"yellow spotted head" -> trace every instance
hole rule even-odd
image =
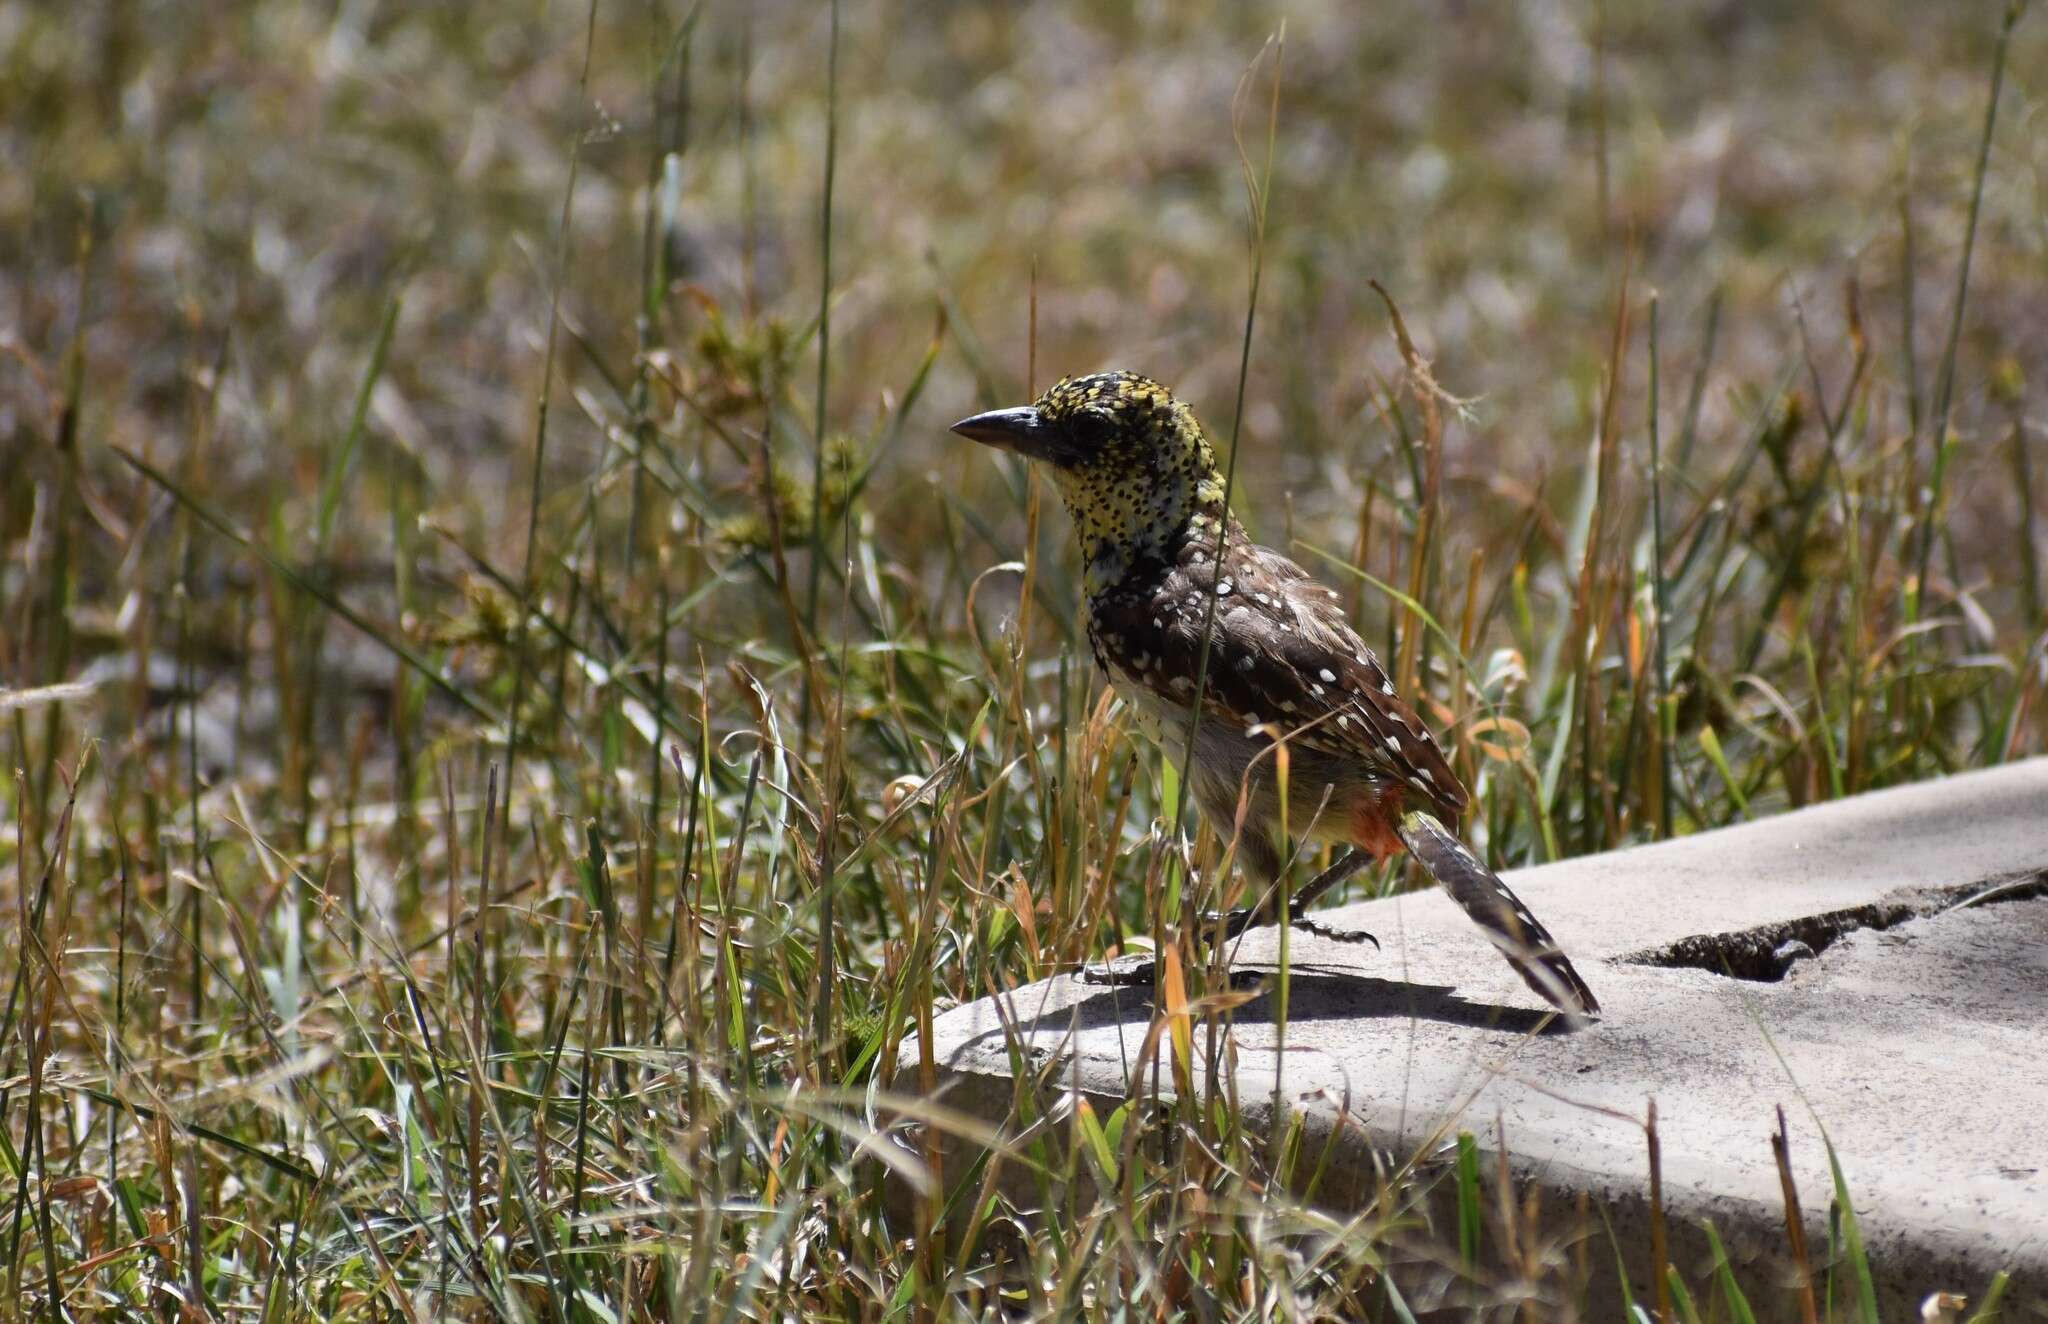
[[[1224,511],[1223,481],[1206,435],[1191,411],[1159,383],[1130,372],[1110,372],[1059,381],[1031,405],[979,414],[952,425],[957,434],[1046,463],[1075,523],[1086,560],[1090,589],[1114,582],[1124,570],[1148,556],[1165,556],[1191,531],[1212,530]]]

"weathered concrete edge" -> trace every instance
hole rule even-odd
[[[1593,1211],[1591,1266],[1580,1305],[1592,1318],[1621,1318],[1625,1305],[1615,1267],[1618,1258],[1635,1301],[1651,1300],[1652,1268],[1647,1134],[1639,1180],[1555,1159],[1526,1160],[1507,1137],[1505,1161],[1520,1193],[1537,1187],[1545,1231],[1553,1234],[1577,1223],[1576,1205],[1583,1195]],[[1705,1283],[1717,1258],[1703,1224],[1709,1220],[1758,1319],[1796,1319],[1796,1277],[1782,1202],[1709,1189],[1668,1176],[1662,1198],[1669,1261],[1693,1284]],[[1944,1289],[1977,1299],[1999,1273],[2008,1275],[2007,1306],[2037,1303],[2048,1318],[2048,1244],[2011,1249],[1988,1244],[1980,1236],[1858,1220],[1882,1319],[1915,1318],[1928,1293]],[[1455,1226],[1455,1202],[1447,1149],[1459,1129],[1473,1134],[1490,1191],[1504,1148],[1493,1124],[1480,1115],[1440,1136],[1436,1151],[1417,1157],[1415,1143],[1371,1119],[1297,1101],[1288,1111],[1300,1120],[1302,1153],[1331,1152],[1313,1201],[1317,1206],[1356,1212],[1371,1202],[1380,1170],[1415,1163],[1431,1226]],[[1105,1118],[1131,1096],[1121,1069],[1104,1062],[1055,1053],[1037,1102],[1041,1116],[1056,1109],[1063,1094],[1085,1100]],[[938,1097],[951,1107],[991,1120],[1009,1115],[1016,1079],[1002,1071],[940,1063]],[[1797,1192],[1817,1292],[1825,1291],[1832,1191],[1802,1188]],[[1271,1135],[1274,1079],[1270,1071],[1240,1062],[1235,1083],[1245,1124],[1254,1135]],[[1457,1284],[1421,1257],[1393,1265],[1416,1309],[1455,1306]],[[1011,1166],[997,1184],[1026,1213],[1035,1208],[1036,1191],[1020,1169]],[[950,1181],[975,1154],[970,1146],[943,1141]],[[1837,1265],[1836,1300],[1853,1291],[1845,1259]],[[1161,1103],[1174,1096],[1162,1069]],[[1862,1208],[1852,1181],[1848,1195]],[[1450,1298],[1433,1300],[1448,1285]]]
[[[1882,892],[1989,880],[2040,863],[2027,823],[2048,823],[2048,757],[2038,757],[1918,783],[1891,787],[1673,839],[1518,869],[1504,876],[1542,914],[1546,904],[1570,912],[1576,898],[1633,896],[1635,908],[1584,906],[1559,936],[1570,950],[1609,955],[1654,947],[1704,932],[1731,930],[1833,907],[1838,894],[1852,906],[1865,898],[1869,880],[1887,880]],[[1716,915],[1719,887],[1702,881],[1733,876],[1770,876],[1777,897],[1731,891],[1725,898],[1742,911]],[[1664,908],[1686,912],[1686,923],[1673,928]]]
[[[1712,850],[1709,856],[1692,856],[1720,872],[1787,847],[1808,852],[1796,865],[1823,895],[1831,890],[1814,870],[1840,841],[1849,845],[1850,863],[1834,857],[1829,867],[1855,876],[1877,854],[1885,866],[1868,872],[1894,878],[1911,861],[1935,858],[1941,894],[2009,878],[2016,844],[2020,857],[2036,859],[2027,813],[2038,808],[2048,818],[2048,760],[2037,759],[1931,784],[1899,788],[1684,840],[1511,874],[1519,888],[1538,881],[1612,896],[1605,885],[1655,856],[1672,865],[1674,852]],[[1911,1317],[1924,1293],[1935,1288],[1980,1293],[1998,1270],[2012,1272],[2008,1303],[2048,1303],[2048,1244],[2001,1245],[1978,1229],[1965,1232],[1924,1223],[1872,1223],[1863,1228],[1884,1317]],[[1791,1313],[1782,1211],[1750,1182],[1742,1193],[1711,1185],[1691,1187],[1667,1174],[1666,1209],[1674,1261],[1697,1280],[1710,1261],[1698,1218],[1711,1217],[1763,1315]],[[1594,1255],[1607,1270],[1594,1278],[1613,1287],[1612,1259],[1619,1250],[1637,1291],[1648,1286],[1647,1204],[1627,1168],[1578,1169],[1558,1161],[1529,1161],[1516,1157],[1512,1134],[1507,1145],[1510,1172],[1541,1187],[1546,1207],[1555,1208],[1583,1192],[1621,1219],[1622,1246],[1600,1245]],[[999,1054],[978,1054],[955,1043],[940,1071],[955,1100],[985,1118],[1006,1116],[1015,1086]],[[1311,1107],[1302,1120],[1311,1146],[1334,1141],[1350,1154],[1336,1166],[1370,1173],[1373,1150],[1400,1140],[1366,1121]],[[1110,1109],[1127,1097],[1121,1069],[1068,1057],[1046,1086],[1044,1104],[1068,1090]],[[1816,1262],[1826,1253],[1828,1192],[1803,1175],[1800,1196]],[[1246,1069],[1239,1074],[1247,1121],[1256,1128],[1269,1124],[1271,1076]],[[1491,1171],[1498,1153],[1483,1115],[1469,1119]],[[1973,821],[1987,830],[1955,836],[1957,806],[1978,811]],[[1011,995],[1019,1020],[1035,1019],[1015,999],[1046,994],[1043,982]],[[1631,943],[1608,948],[1624,960],[1641,946]],[[1317,1203],[1343,1206],[1328,1187]],[[1936,820],[1947,825],[1946,835],[1922,831]],[[1810,893],[1796,903],[1803,911],[1817,899]],[[1851,1168],[1850,1193],[1862,1204]],[[1885,899],[1906,899],[1889,888]]]

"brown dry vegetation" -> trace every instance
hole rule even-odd
[[[0,1315],[199,1312],[334,1317],[1109,1317],[1129,1299],[1215,1318],[1400,1313],[1384,1265],[1433,1262],[1426,1292],[1562,1316],[1582,1284],[1567,1245],[1516,1259],[1417,1222],[1429,1164],[1353,1223],[1271,1196],[1267,1146],[1225,1114],[1131,1109],[1120,1197],[1094,1198],[1097,1155],[1063,1126],[1015,1150],[1054,1208],[1025,1240],[1001,1204],[891,1222],[852,1139],[887,1132],[917,1181],[918,1081],[893,1069],[900,1044],[935,1009],[1147,937],[1166,939],[1168,774],[1104,705],[1074,630],[1077,573],[1049,491],[1029,558],[1031,483],[943,427],[1071,372],[1129,366],[1173,384],[1237,448],[1237,505],[1251,526],[1345,589],[1367,636],[1407,663],[1480,795],[1472,832],[1502,867],[1708,827],[1814,800],[2042,752],[2048,304],[2048,24],[2017,23],[1986,140],[2002,4],[845,4],[838,28],[825,5],[107,4],[0,4],[0,751],[0,871],[12,972],[0,1037]],[[1388,289],[1457,409],[1429,429],[1371,280]],[[1239,369],[1255,258],[1261,278],[1246,375]],[[1245,181],[1270,180],[1258,243]],[[1015,1122],[1059,1103],[1019,1091]]]

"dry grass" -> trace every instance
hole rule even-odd
[[[1470,829],[1501,866],[1596,850],[2044,750],[2041,383],[2048,382],[2048,26],[2019,23],[1987,127],[2000,10],[1987,5],[1307,6],[1251,78],[1250,164],[1264,170],[1263,97],[1280,69],[1256,327],[1239,367],[1253,257],[1230,102],[1282,13],[1257,6],[847,6],[838,19],[836,116],[825,98],[835,19],[826,7],[0,6],[0,741],[11,769],[0,849],[14,971],[0,1031],[0,1315],[1109,1318],[1129,1299],[1215,1319],[1405,1311],[1381,1270],[1396,1247],[1439,1246],[1429,1289],[1558,1316],[1607,1252],[1516,1236],[1513,1199],[1458,1163],[1456,1226],[1422,1227],[1412,1184],[1344,1223],[1264,1192],[1301,1156],[1197,1098],[1039,1129],[1012,1146],[1051,1211],[1032,1224],[919,1166],[919,1126],[957,1129],[898,1050],[940,1008],[1151,936],[1221,880],[1167,865],[1173,779],[1108,708],[1074,631],[1077,576],[1056,502],[942,426],[1070,372],[1125,365],[1169,380],[1224,435],[1242,389],[1236,500],[1248,523],[1347,590],[1365,633],[1416,682],[1479,796]],[[887,1132],[933,1198],[893,1223],[860,1145]],[[1459,410],[1414,391],[1376,278]],[[1724,1286],[1703,1278],[1672,1309],[1735,1312]],[[1064,1105],[1020,1088],[1019,1127]]]

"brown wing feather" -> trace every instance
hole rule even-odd
[[[1286,731],[1296,744],[1360,760],[1410,789],[1436,812],[1454,820],[1466,809],[1467,795],[1424,723],[1396,694],[1383,667],[1344,617],[1335,594],[1279,553],[1244,541],[1235,528],[1220,575],[1210,554],[1214,549],[1192,539],[1177,561],[1150,575],[1132,575],[1091,601],[1090,634],[1100,664],[1142,685],[1170,705],[1184,708],[1192,700],[1209,597],[1215,594],[1216,606],[1204,697],[1204,717],[1248,728],[1263,725]]]

